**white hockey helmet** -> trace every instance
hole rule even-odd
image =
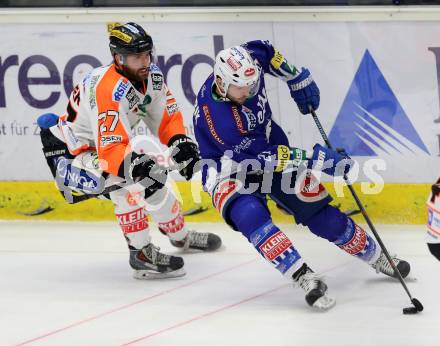
[[[260,68],[254,61],[246,49],[240,46],[237,46],[229,48],[223,50],[218,53],[215,60],[214,71],[215,80],[221,95],[225,98],[230,84],[236,85],[237,87],[250,86],[250,98],[256,95],[259,89],[260,73]],[[218,77],[222,81],[217,81]]]

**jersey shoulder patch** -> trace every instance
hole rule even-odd
[[[154,64],[150,64],[150,76],[152,85],[152,89],[155,91],[159,91],[163,89],[164,81],[164,77],[162,72],[158,66]]]
[[[116,84],[113,89],[112,96],[112,100],[118,102],[120,102],[123,97],[128,90],[130,86],[131,83],[124,77],[123,77],[119,79],[119,80]]]
[[[152,73],[158,73],[162,74],[162,72],[160,68],[155,64],[151,63],[150,66],[149,71]]]

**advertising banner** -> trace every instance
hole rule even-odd
[[[438,177],[440,170],[440,125],[439,96],[440,74],[440,28],[436,22],[273,22],[139,23],[153,36],[156,52],[156,62],[161,69],[185,116],[185,124],[189,135],[193,135],[192,123],[193,103],[199,88],[211,72],[216,53],[224,48],[256,39],[269,40],[295,66],[309,68],[321,91],[321,104],[317,113],[334,146],[343,148],[359,162],[359,180],[367,181],[379,178],[388,183],[431,183]],[[73,88],[92,68],[110,63],[112,59],[108,47],[107,24],[76,24],[2,24],[2,30],[8,35],[2,39],[0,54],[0,180],[50,180],[51,176],[42,154],[36,119],[41,113],[52,112],[60,114],[65,112],[68,96]],[[287,86],[279,80],[267,75],[266,80],[268,95],[274,118],[287,133],[292,146],[310,149],[316,143],[322,140],[311,117],[300,114],[289,93]],[[134,132],[145,135],[146,129],[138,126]]]

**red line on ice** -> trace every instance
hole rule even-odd
[[[220,271],[186,283],[175,287],[144,298],[140,300],[118,307],[82,320],[73,323],[66,326],[22,342],[18,343],[17,346],[26,345],[39,340],[52,336],[61,332],[78,326],[86,323],[109,315],[145,302],[150,300],[192,285],[202,281],[207,280],[213,277],[220,275],[224,273],[249,264],[256,261],[257,257],[253,259],[239,264]]]
[[[217,309],[197,316],[192,318],[173,325],[139,338],[135,339],[123,344],[122,346],[126,346],[135,344],[139,342],[144,341],[158,335],[162,334],[166,332],[180,327],[189,324],[193,322],[215,314],[232,308],[238,306],[255,299],[271,293],[285,287],[290,286],[290,284],[284,284],[282,285],[261,293],[242,300],[238,302],[227,305]],[[326,270],[322,271],[322,273],[329,272],[349,264],[354,261],[350,261],[330,268]]]

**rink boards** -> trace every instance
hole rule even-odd
[[[40,220],[68,220],[101,221],[114,219],[113,206],[110,201],[103,201],[95,199],[71,205],[65,202],[52,182],[0,182],[0,219],[12,220],[17,219]],[[355,188],[369,215],[374,222],[389,224],[427,224],[427,212],[426,203],[430,190],[430,184],[386,184],[381,192],[377,194],[365,194],[359,184],[354,184]],[[176,182],[175,187],[176,196],[183,202],[185,211],[202,206],[208,210],[187,217],[187,221],[202,222],[220,222],[221,218],[216,210],[212,206],[209,195],[201,190],[201,186],[197,184],[190,185],[186,182]],[[357,209],[356,205],[347,188],[343,188],[343,197],[339,188],[335,191],[333,184],[325,183],[326,187],[335,199],[332,204],[339,205],[343,211],[349,212]],[[283,214],[274,206],[273,202],[269,202],[275,221],[286,223],[291,221],[290,217]],[[40,208],[44,209],[49,207],[54,209],[39,215],[29,216],[21,214],[31,212]],[[358,213],[354,218],[361,221]]]

